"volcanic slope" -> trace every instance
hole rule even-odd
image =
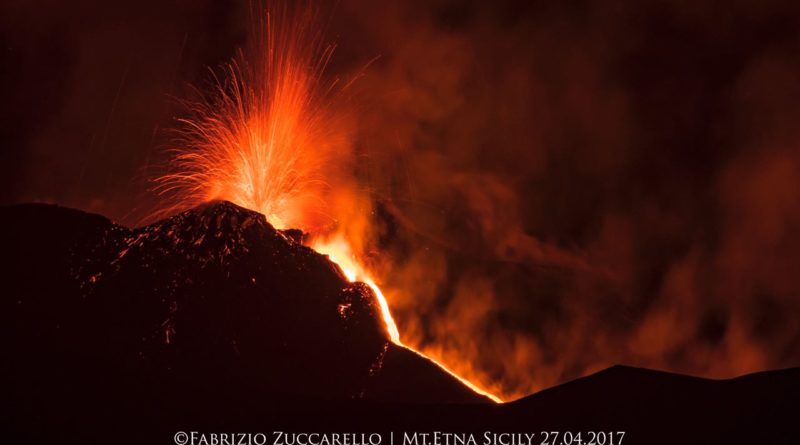
[[[123,228],[103,217],[52,205],[27,204],[0,208],[5,288],[0,316],[9,353],[15,358],[6,370],[24,382],[33,380],[32,372],[42,372],[40,382],[19,391],[57,391],[74,378],[88,385],[112,383],[112,379],[165,379],[185,388],[222,385],[231,390],[245,390],[254,397],[287,394],[332,399],[364,398],[391,401],[442,402],[487,402],[427,360],[389,342],[372,289],[361,283],[350,283],[335,264],[301,243],[298,231],[277,231],[259,214],[226,202],[213,202],[138,229]],[[414,375],[412,380],[397,379],[397,375]]]

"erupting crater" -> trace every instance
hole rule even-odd
[[[349,282],[363,282],[372,290],[390,339],[396,345],[432,362],[476,393],[500,403],[499,398],[454,372],[444,364],[403,343],[386,297],[359,258],[360,254],[354,247],[363,245],[370,229],[369,213],[370,199],[359,192],[358,182],[349,164],[354,156],[350,132],[352,118],[341,104],[348,87],[356,78],[340,87],[338,79],[325,84],[322,75],[334,48],[325,44],[319,30],[317,12],[310,7],[293,10],[287,5],[267,12],[256,6],[251,12],[251,42],[216,78],[216,91],[196,102],[188,103],[189,117],[181,119],[169,172],[158,178],[156,189],[172,202],[164,208],[163,214],[217,200],[225,200],[263,214],[270,223],[280,229],[296,228],[309,233],[309,246],[337,263]]]

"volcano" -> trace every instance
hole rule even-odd
[[[367,285],[349,282],[335,264],[301,243],[303,234],[297,230],[280,231],[273,228],[262,215],[223,201],[204,205],[148,226],[129,230],[104,218],[54,206],[33,205],[5,208],[3,238],[9,266],[6,270],[14,298],[4,300],[5,326],[14,326],[13,337],[43,341],[33,348],[38,356],[56,343],[75,352],[88,346],[110,361],[97,363],[98,368],[113,364],[124,373],[153,373],[196,381],[209,376],[252,384],[255,391],[292,393],[340,399],[361,398],[400,401],[480,402],[484,400],[425,359],[388,341],[373,292]],[[397,377],[407,372],[416,377],[413,382]]]
[[[84,443],[103,442],[110,432],[129,431],[113,443],[168,443],[176,429],[309,427],[324,428],[452,428],[467,431],[490,427],[524,430],[586,426],[627,430],[635,437],[630,443],[675,443],[689,427],[699,431],[704,443],[744,443],[745,439],[770,437],[770,443],[791,443],[790,414],[800,400],[800,369],[792,369],[719,382],[620,366],[505,405],[495,405],[427,359],[390,341],[374,293],[366,284],[350,282],[330,259],[303,245],[302,231],[274,229],[260,214],[223,201],[206,204],[147,226],[130,230],[98,215],[52,205],[28,204],[0,208],[2,251],[2,373],[7,401],[3,428],[21,443],[48,443],[56,439]]]

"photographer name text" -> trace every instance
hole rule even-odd
[[[625,435],[625,431],[562,431],[554,430],[534,432],[501,432],[485,431],[481,433],[436,431],[425,432],[353,433],[334,433],[274,431],[267,433],[240,433],[180,431],[174,435],[174,444],[179,445],[622,445]]]

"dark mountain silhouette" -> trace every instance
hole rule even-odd
[[[280,427],[304,431],[390,431],[411,430],[481,432],[491,428],[517,432],[570,431],[626,431],[626,443],[799,443],[794,423],[800,416],[800,369],[772,371],[725,381],[715,381],[618,366],[502,406],[489,403],[429,361],[388,341],[372,291],[364,284],[348,282],[335,264],[300,243],[298,231],[277,231],[260,215],[224,201],[202,206],[142,228],[130,229],[114,224],[106,218],[56,206],[31,204],[0,208],[2,255],[0,322],[2,328],[3,430],[14,443],[170,443],[176,430],[268,432]]]

